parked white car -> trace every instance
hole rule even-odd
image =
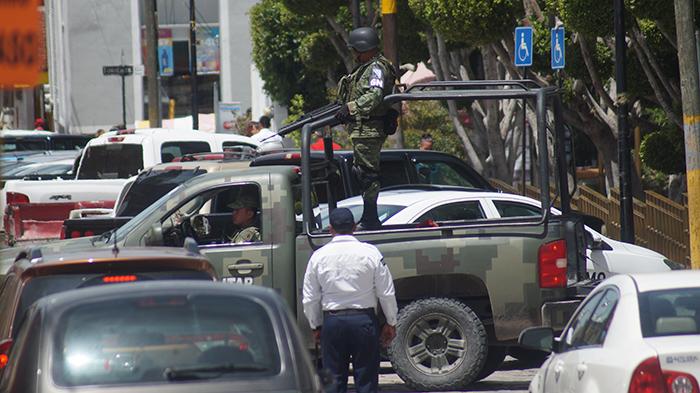
[[[553,392],[630,392],[695,393],[699,391],[700,369],[700,271],[687,270],[662,273],[617,275],[604,281],[592,291],[573,316],[559,338],[553,339],[552,329],[542,327],[526,329],[520,336],[520,345],[540,349],[551,347],[553,353],[541,367],[531,383],[529,391],[534,393]]]
[[[532,198],[506,193],[471,191],[442,191],[438,190],[428,191],[407,188],[380,192],[378,202],[379,219],[385,225],[420,223],[428,225],[441,221],[491,219],[531,216],[541,216],[540,202]],[[592,278],[601,279],[620,273],[659,272],[674,269],[680,266],[654,251],[642,247],[613,240],[586,226],[586,231],[591,235],[592,245],[587,251],[587,274]],[[362,198],[358,196],[340,201],[337,206],[350,208],[357,220],[361,218],[363,206]],[[328,227],[328,215],[327,210],[321,213],[322,227]],[[552,208],[552,214],[561,214],[558,210]]]

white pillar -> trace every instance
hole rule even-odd
[[[132,63],[135,69],[143,69],[142,53],[141,48],[141,24],[139,16],[140,0],[131,0],[130,4],[131,18],[132,56]],[[143,120],[143,74],[139,75],[135,73],[131,78],[133,85],[133,105],[134,127],[138,120]]]
[[[219,39],[220,57],[220,74],[219,79],[221,95],[220,98],[221,101],[232,101],[233,97],[231,82],[232,61],[231,60],[231,49],[230,12],[230,4],[229,0],[219,0],[219,26],[220,35]]]

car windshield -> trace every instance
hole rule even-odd
[[[383,223],[390,218],[405,208],[405,206],[395,205],[384,205],[380,204],[377,208],[379,221]],[[363,209],[363,205],[356,205],[338,206],[340,207],[344,207],[349,209],[353,214],[355,222],[359,222],[362,216]],[[320,213],[321,221],[321,228],[325,229],[329,227],[329,212],[326,208]]]
[[[179,185],[161,197],[130,220],[125,224],[117,229],[117,237],[116,241],[119,242],[123,240],[136,226],[143,224],[143,221],[154,212],[159,209],[170,200],[171,195],[175,195],[181,189],[187,187],[184,185]],[[107,242],[111,242],[115,240],[111,236],[102,238]]]
[[[39,299],[54,294],[78,288],[111,283],[111,280],[103,280],[108,276],[101,272],[89,274],[85,273],[65,274],[55,274],[44,276],[35,277],[27,282],[22,290],[19,303],[15,315],[15,321],[20,321],[29,307]],[[159,279],[186,279],[211,280],[211,276],[205,272],[195,271],[164,271],[139,273],[134,275],[129,275],[135,281]]]
[[[693,335],[700,334],[700,288],[684,288],[679,289],[645,292],[639,294],[640,319],[643,337],[654,337],[680,335]]]
[[[150,171],[140,174],[124,197],[116,212],[116,217],[129,217],[137,215],[164,195],[179,185],[196,176],[207,172],[201,169],[196,168],[189,170],[176,169],[168,170]]]
[[[128,178],[138,173],[143,167],[143,149],[141,145],[131,144],[112,143],[112,144],[90,146],[85,152],[78,173],[78,179],[121,179]]]
[[[166,371],[220,369],[214,373],[202,371],[191,379],[206,378],[229,379],[269,377],[280,372],[280,360],[276,335],[267,310],[252,299],[226,295],[163,295],[153,296],[132,296],[92,302],[74,307],[61,316],[54,335],[53,379],[60,386],[110,385],[167,382]]]
[[[2,138],[2,142],[0,145],[3,152],[35,151],[43,151],[48,150],[49,147],[47,138]]]

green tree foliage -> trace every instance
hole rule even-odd
[[[682,132],[671,125],[668,119],[663,111],[657,108],[653,108],[646,111],[650,121],[658,125],[658,129],[648,134],[644,137],[640,147],[640,157],[643,163],[653,170],[668,175],[678,173],[685,171],[685,159],[684,140]]]
[[[439,102],[433,101],[417,101],[406,104],[405,111],[401,118],[401,122],[404,138],[404,145],[408,148],[418,148],[421,136],[425,133],[431,134],[434,142],[433,146],[433,150],[445,152],[459,157],[464,159],[464,150],[461,142],[453,129],[449,118],[447,109]]]
[[[567,29],[571,29],[581,33],[589,37],[609,37],[614,35],[614,13],[612,1],[590,0],[547,0],[547,5],[549,10],[554,11],[564,23]]]
[[[329,15],[334,16],[340,8],[348,4],[347,0],[291,0],[283,0],[284,5],[291,11],[299,15]]]
[[[408,0],[409,5],[414,13],[432,26],[448,40],[458,42],[464,42],[475,46],[495,42],[512,33],[516,21],[522,14],[522,2],[513,0],[493,0],[489,1],[477,0]]]
[[[310,108],[321,105],[325,100],[324,76],[305,67],[300,54],[299,47],[308,33],[303,31],[302,26],[318,26],[318,22],[308,17],[301,17],[292,13],[278,0],[263,0],[251,8],[251,33],[253,44],[253,60],[264,82],[264,88],[274,100],[285,103],[289,101],[294,94],[301,94],[306,97],[305,104]]]

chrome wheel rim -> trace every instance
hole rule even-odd
[[[425,315],[419,318],[410,325],[405,341],[406,351],[411,364],[418,370],[427,375],[440,375],[449,373],[456,369],[463,362],[467,347],[465,334],[462,328],[456,320],[446,315],[434,313]]]

